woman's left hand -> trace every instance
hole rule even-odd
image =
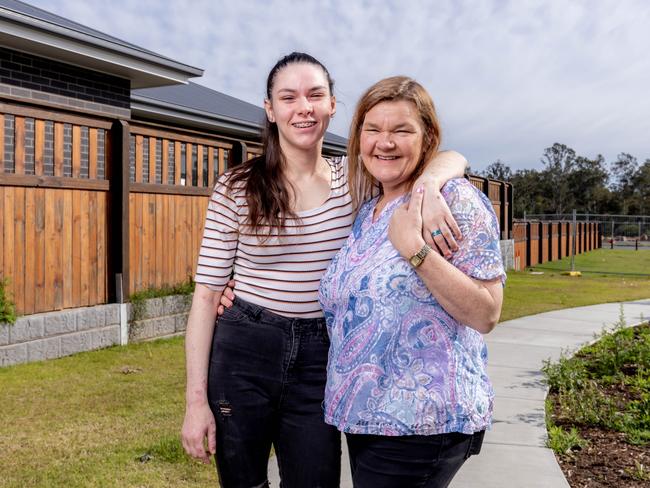
[[[425,243],[422,234],[422,204],[425,190],[421,186],[412,192],[410,201],[399,207],[394,211],[389,224],[388,235],[389,239],[393,245],[404,258],[408,259],[421,250]]]
[[[432,180],[423,180],[422,185],[428,198],[423,202],[421,215],[423,220],[422,231],[422,236],[426,243],[430,245],[435,251],[437,249],[447,260],[451,257],[452,253],[458,250],[457,240],[462,239],[462,234],[445,200],[440,191],[438,183]],[[419,181],[415,181],[417,186]]]

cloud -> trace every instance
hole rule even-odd
[[[444,128],[444,145],[464,152],[476,170],[499,158],[515,168],[538,167],[543,149],[557,141],[567,144],[584,156],[604,155],[610,161],[624,150],[643,160],[648,157],[650,62],[645,51],[650,42],[650,4],[644,1],[492,1],[412,0],[408,2],[363,0],[288,1],[195,1],[62,0],[37,0],[32,4],[180,61],[205,69],[205,76],[197,82],[253,103],[262,103],[267,72],[279,57],[293,50],[305,50],[325,62],[335,79],[339,108],[331,129],[345,136],[357,100],[365,88],[382,77],[397,74],[413,76],[430,90],[439,110]]]

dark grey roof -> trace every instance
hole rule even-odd
[[[232,122],[238,121],[248,126],[253,126],[261,129],[265,116],[263,108],[192,82],[185,85],[169,86],[132,90],[132,101],[153,104],[168,109],[173,108],[194,114],[221,119],[225,119]],[[345,147],[347,139],[328,132],[325,138],[325,143],[336,146]]]
[[[109,35],[52,13],[17,0],[0,0],[0,16],[7,17],[2,15],[2,10],[10,11],[32,19],[41,23],[40,26],[44,27],[42,23],[45,23],[45,29],[48,25],[53,29],[63,29],[73,33],[81,34],[92,39],[99,44],[106,45],[112,45],[117,48],[121,48],[139,53],[144,57],[154,60],[160,64],[169,66],[175,69],[183,69],[189,71],[194,76],[202,76],[202,70],[185,64]]]

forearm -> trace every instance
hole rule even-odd
[[[222,292],[213,291],[197,283],[187,324],[185,341],[187,386],[186,387],[186,402],[188,406],[207,403],[207,389],[209,356],[214,332],[217,309]]]
[[[463,177],[467,165],[467,161],[465,157],[456,151],[442,151],[435,154],[433,159],[429,162],[420,176],[415,183],[415,187],[428,182],[433,183],[434,188],[439,189],[449,180],[453,178]]]
[[[444,309],[456,320],[484,334],[490,332],[497,323],[500,315],[502,302],[502,287],[500,279],[488,281],[477,280],[469,277],[436,253],[430,253],[416,271],[429,290]]]

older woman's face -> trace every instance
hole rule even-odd
[[[361,129],[360,146],[361,157],[366,168],[382,185],[385,195],[403,193],[407,190],[409,179],[417,167],[421,155],[423,139],[423,130],[418,110],[412,102],[402,100],[381,102],[367,112]]]

